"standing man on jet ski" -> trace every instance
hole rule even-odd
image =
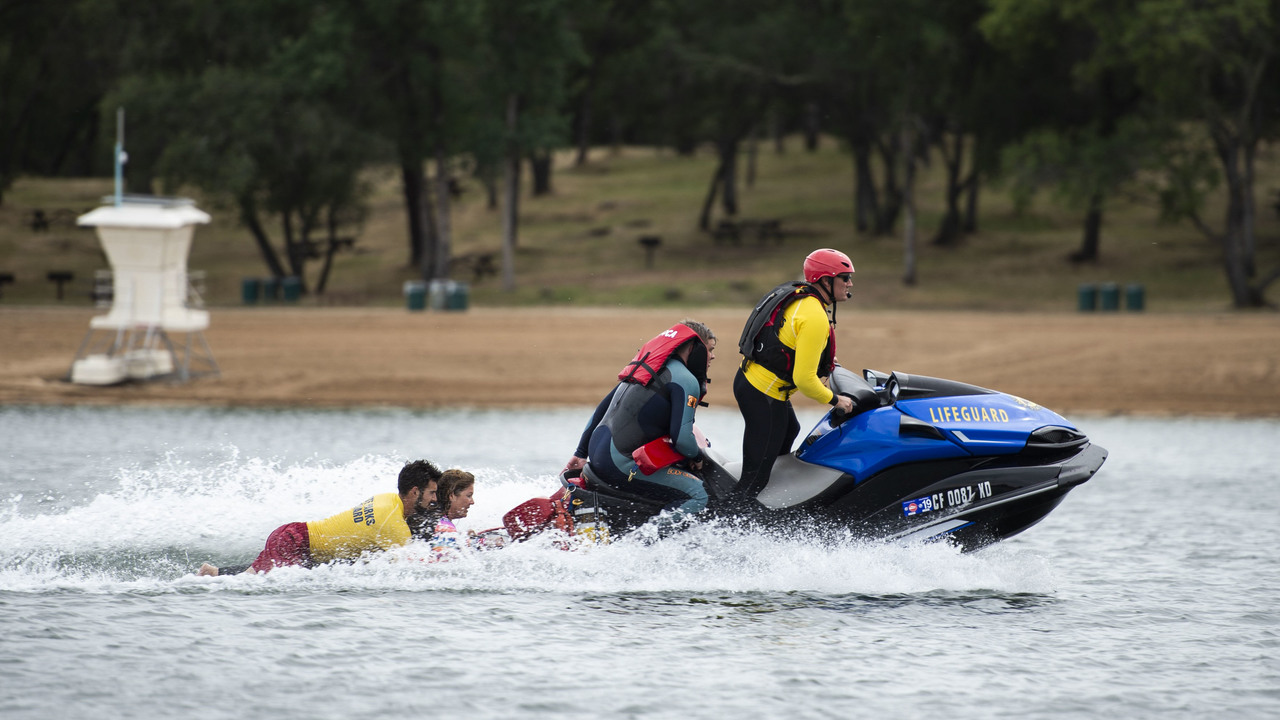
[[[735,376],[733,391],[745,423],[742,473],[735,492],[752,500],[767,485],[775,458],[789,452],[801,428],[789,398],[797,391],[820,403],[829,404],[846,413],[853,411],[853,402],[848,396],[837,396],[822,382],[835,367],[835,304],[850,299],[854,268],[847,254],[831,249],[820,249],[811,253],[803,263],[804,282],[784,283],[767,294],[755,308],[744,329],[739,348],[745,358]]]
[[[715,357],[716,336],[702,323],[685,319],[646,343],[618,375],[619,383],[599,404],[565,470],[580,469],[589,464],[589,471],[608,486],[665,503],[663,511],[671,513],[663,521],[664,525],[676,525],[705,508],[709,499],[701,478],[676,465],[683,464],[695,471],[701,469],[701,450],[693,430],[695,412],[705,394],[709,364]]]

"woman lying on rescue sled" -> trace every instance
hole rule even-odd
[[[453,559],[470,546],[468,537],[459,531],[453,521],[467,516],[469,509],[474,503],[474,474],[455,469],[445,471],[439,480],[438,487],[436,509],[438,513],[429,539],[432,554],[431,558],[436,561]]]
[[[715,355],[716,337],[705,324],[685,319],[646,343],[618,375],[619,383],[598,405],[565,470],[587,468],[602,482],[616,489],[665,502],[658,529],[667,530],[685,523],[689,516],[704,510],[709,499],[701,478],[677,466],[678,462],[697,472],[701,467],[701,451],[693,430],[696,409],[705,395],[708,368]]]

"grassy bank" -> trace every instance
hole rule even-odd
[[[595,150],[587,167],[573,168],[568,153],[559,158],[551,197],[522,198],[516,291],[505,293],[497,276],[475,279],[466,263],[458,263],[453,277],[470,282],[473,305],[744,306],[778,281],[791,278],[810,249],[827,245],[849,252],[856,264],[855,305],[866,308],[1074,311],[1080,283],[1142,283],[1149,312],[1196,312],[1228,309],[1229,297],[1216,249],[1189,225],[1161,225],[1150,203],[1117,200],[1107,207],[1099,263],[1073,266],[1065,257],[1079,246],[1082,212],[1041,197],[1030,210],[1018,214],[1004,191],[986,187],[980,198],[979,232],[954,249],[939,249],[929,244],[943,211],[943,177],[937,164],[925,170],[919,184],[918,285],[902,285],[902,236],[875,238],[857,235],[852,228],[852,170],[850,158],[830,139],[815,153],[804,152],[795,140],[779,155],[770,144],[761,146],[753,185],[740,187],[740,219],[780,219],[784,240],[761,242],[749,232],[738,245],[718,243],[697,228],[697,218],[715,162],[710,152],[689,158],[650,149]],[[93,270],[108,267],[92,231],[74,228],[74,217],[95,206],[111,189],[110,179],[22,179],[10,190],[0,211],[0,273],[12,273],[17,281],[0,289],[3,304],[54,304],[56,287],[45,276],[55,269],[75,273],[62,304],[87,304]],[[369,210],[354,250],[338,254],[326,296],[303,298],[302,305],[401,305],[403,281],[417,277],[407,265],[407,241],[398,174],[387,169],[370,173]],[[197,230],[189,268],[206,272],[205,302],[215,306],[240,304],[241,279],[266,274],[249,234],[237,225],[233,211],[197,197],[214,222]],[[483,185],[469,178],[453,211],[455,256],[500,255],[501,231],[499,213],[488,208]],[[1280,263],[1280,223],[1268,200],[1280,182],[1273,151],[1263,154],[1258,185],[1260,266],[1265,269]],[[651,269],[638,239],[648,234],[662,237]],[[29,221],[38,207],[53,221],[48,231],[33,231]],[[1217,224],[1222,213],[1216,205],[1205,216]]]

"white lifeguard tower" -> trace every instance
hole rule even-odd
[[[90,321],[90,328],[71,366],[70,381],[83,384],[106,385],[132,380],[163,378],[185,381],[194,376],[220,373],[202,333],[209,325],[208,311],[191,307],[187,263],[195,225],[211,222],[209,215],[196,208],[190,199],[141,196],[117,196],[112,204],[102,206],[78,218],[78,225],[95,227],[112,269],[113,287],[111,311]],[[175,344],[172,334],[183,334],[182,343]]]
[[[185,381],[198,374],[220,374],[202,332],[210,325],[208,311],[191,307],[187,263],[195,225],[210,223],[210,216],[196,208],[190,199],[123,194],[123,165],[128,161],[124,148],[124,108],[117,111],[117,136],[114,161],[115,178],[114,195],[104,199],[104,205],[78,218],[79,226],[95,227],[112,269],[112,303],[108,315],[94,317],[68,374],[71,382],[94,385],[110,385],[129,380],[145,380],[162,377]],[[185,337],[181,348],[175,345],[169,333],[182,333]]]

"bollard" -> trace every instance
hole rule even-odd
[[[1140,312],[1144,310],[1145,305],[1144,290],[1144,286],[1140,284],[1135,283],[1127,285],[1125,289],[1126,305],[1127,310],[1134,312]]]
[[[1095,285],[1089,283],[1085,283],[1078,286],[1078,309],[1082,312],[1091,312],[1096,309],[1097,301],[1097,289]]]
[[[427,284],[422,281],[405,281],[403,289],[406,300],[406,306],[409,311],[416,312],[425,310],[426,306],[426,296]]]
[[[1103,311],[1115,311],[1119,309],[1119,287],[1114,283],[1105,283],[1099,286],[1099,291],[1100,309]]]
[[[259,301],[260,282],[258,278],[242,278],[242,301],[244,305],[254,305]]]

